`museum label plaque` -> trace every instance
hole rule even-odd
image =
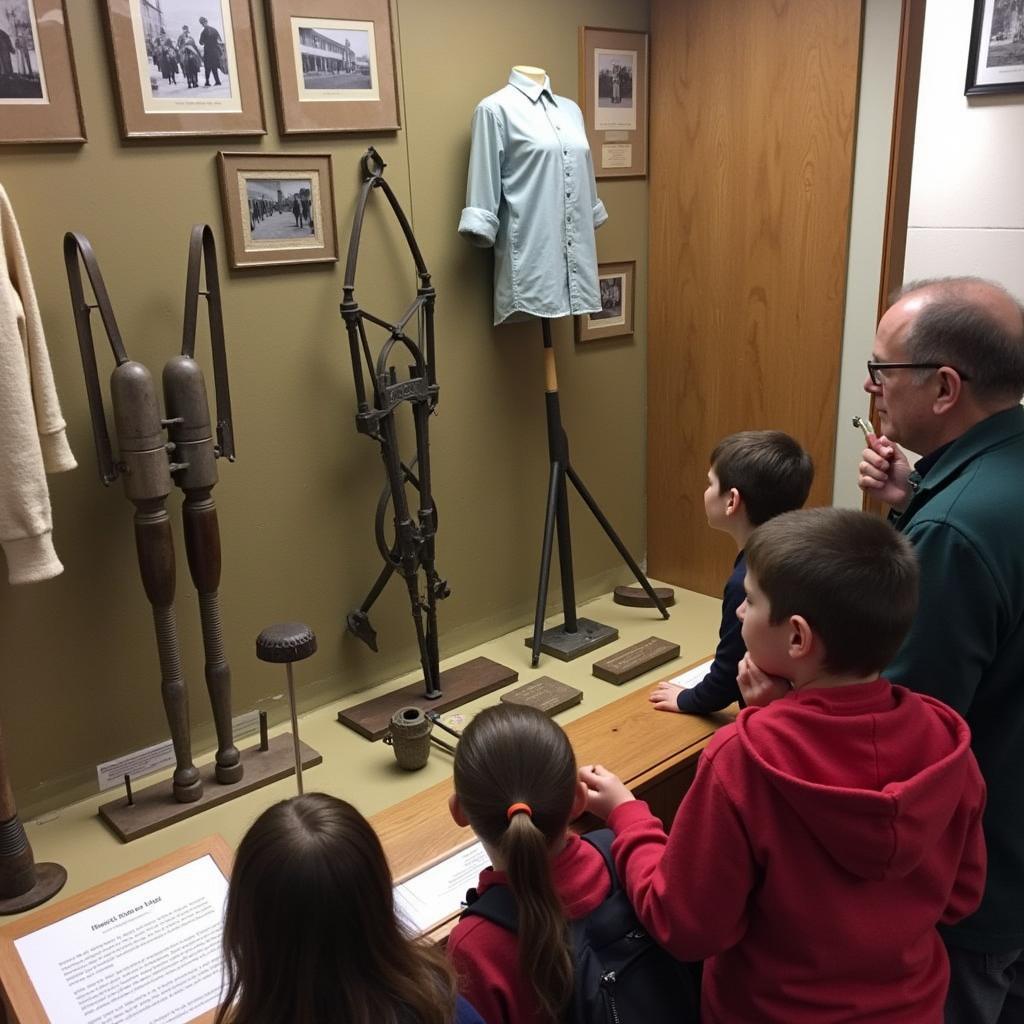
[[[595,676],[618,685],[630,680],[653,668],[679,657],[681,646],[653,636],[594,663],[592,670]]]
[[[548,715],[553,716],[564,710],[581,702],[583,695],[582,691],[547,676],[542,676],[501,696],[501,701],[505,703],[534,707]]]

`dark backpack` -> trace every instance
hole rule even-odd
[[[699,965],[680,963],[654,942],[639,922],[617,876],[611,854],[612,830],[602,829],[581,837],[601,853],[611,879],[611,889],[604,902],[585,918],[570,923],[575,968],[574,989],[566,1020],[572,1024],[690,1024],[699,1020]],[[467,895],[467,907],[462,916],[478,915],[513,932],[518,932],[518,911],[511,891],[506,885],[492,885],[480,896],[472,888]]]

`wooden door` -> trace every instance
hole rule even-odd
[[[737,430],[775,428],[790,432],[812,453],[817,473],[809,504],[826,504],[831,497],[852,181],[861,15],[859,0],[652,0],[650,177],[651,197],[648,384],[648,559],[651,576],[706,593],[719,595],[736,552],[729,538],[707,528],[702,499],[709,452],[720,438]]]

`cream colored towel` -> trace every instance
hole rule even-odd
[[[24,248],[9,197],[0,185],[0,541],[6,557],[11,584],[48,580],[64,571],[52,544],[52,521],[46,474],[70,470],[77,466],[65,435],[65,428],[55,388],[39,310]]]

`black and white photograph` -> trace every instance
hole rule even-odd
[[[965,90],[966,95],[991,93],[1024,91],[1024,0],[975,0],[975,5],[967,79]]]
[[[375,53],[376,53],[373,22],[342,21],[335,19],[316,19],[292,17],[292,26],[295,63],[298,80],[298,97],[300,102],[359,100],[377,100],[379,96]]]
[[[634,328],[634,285],[636,274],[636,260],[598,264],[598,279],[601,308],[599,312],[584,314],[575,317],[575,338],[578,343],[633,337]]]
[[[144,106],[147,111],[174,110],[191,107],[206,107],[221,111],[238,96],[233,84],[235,75],[230,8],[224,0],[132,0]]]
[[[0,104],[41,104],[47,102],[45,81],[40,57],[37,16],[32,0],[0,0]]]
[[[246,235],[246,247],[256,249],[278,246],[261,246],[260,243],[278,243],[285,241],[289,244],[317,246],[323,244],[317,237],[317,222],[319,215],[314,206],[314,177],[279,179],[243,175],[247,198],[249,226]]]
[[[636,111],[633,86],[637,61],[636,51],[621,51],[597,49],[595,53],[595,81],[594,86],[595,108],[595,127],[599,130],[634,130],[636,126]]]
[[[603,321],[605,326],[624,323],[623,306],[623,299],[626,285],[624,273],[599,277],[600,296],[602,308],[600,312],[590,314],[590,320],[595,321]]]

